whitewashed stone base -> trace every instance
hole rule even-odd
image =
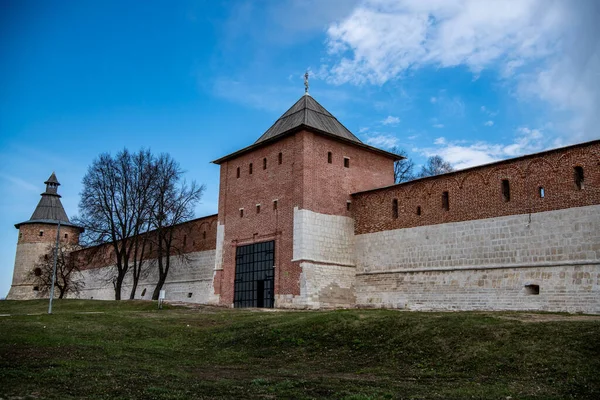
[[[600,206],[588,206],[533,214],[512,216],[379,232],[356,236],[357,273],[356,286],[357,306],[403,308],[414,310],[532,310],[600,313]],[[526,285],[539,285],[539,295],[527,294]]]
[[[172,256],[170,269],[163,289],[166,293],[166,300],[208,304],[213,293],[213,274],[215,259],[215,250],[189,253],[186,259]],[[113,300],[115,296],[112,280],[114,265],[109,267],[90,269],[82,271],[81,277],[86,285],[77,298],[108,300]],[[149,300],[151,299],[158,277],[157,268],[153,260],[148,265],[151,272],[138,283],[135,298]],[[123,283],[121,294],[121,299],[129,299],[132,286],[132,277],[129,273]]]
[[[355,303],[354,283],[355,279],[355,268],[351,266],[327,265],[308,262],[302,262],[300,265],[302,269],[300,281],[300,296],[286,295],[282,295],[276,296],[276,302],[275,306],[278,308],[306,308],[310,309],[329,308],[349,308],[354,307]]]

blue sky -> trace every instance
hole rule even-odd
[[[76,216],[82,177],[98,153],[149,147],[154,153],[168,152],[183,165],[187,178],[206,184],[207,190],[196,216],[217,212],[218,167],[208,162],[252,143],[303,93],[303,73],[311,71],[310,93],[363,141],[384,148],[396,145],[406,150],[418,165],[430,155],[440,154],[458,169],[599,137],[600,71],[599,19],[600,7],[596,1],[526,0],[383,0],[177,1],[130,2],[124,1],[55,1],[51,2],[6,0],[0,3],[0,246],[0,298],[9,291],[18,231],[12,225],[30,218],[44,188],[43,182],[54,170],[63,186],[59,188],[68,216]]]

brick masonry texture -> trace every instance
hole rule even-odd
[[[527,156],[444,175],[428,178],[354,195],[353,214],[355,221],[355,232],[359,234],[394,229],[496,217],[500,216],[530,213],[596,204],[600,204],[600,140],[589,143]],[[584,175],[583,189],[577,190],[574,178],[574,167],[583,167]],[[502,192],[502,180],[508,180],[510,185],[510,200],[505,202]],[[449,195],[449,211],[442,209],[442,194],[445,190]],[[393,218],[393,199],[398,199],[398,218]],[[544,188],[544,198],[540,198],[540,187]],[[421,215],[417,215],[417,207],[421,207]]]
[[[307,210],[329,215],[352,216],[347,204],[351,199],[350,193],[393,183],[393,161],[389,158],[340,141],[306,131],[301,131],[221,164],[219,207],[219,223],[225,227],[222,254],[222,270],[215,270],[214,288],[220,304],[229,306],[233,305],[236,246],[275,240],[275,285],[276,307],[283,307],[291,303],[306,303],[301,292],[302,265],[293,255],[294,209]],[[344,156],[350,160],[350,168],[344,167]],[[332,152],[332,163],[328,163],[328,152]],[[277,199],[277,210],[272,206]],[[283,155],[279,165],[279,153]],[[263,167],[265,157],[268,163]],[[260,204],[260,212],[256,211]]]
[[[34,290],[34,286],[30,274],[35,269],[35,264],[39,262],[40,257],[48,253],[50,246],[53,246],[56,240],[57,226],[48,224],[22,224],[19,229],[12,285],[6,299],[16,300],[37,298],[38,293]],[[59,240],[61,244],[67,244],[74,245],[78,243],[79,237],[79,229],[68,226],[61,226]]]
[[[357,305],[365,307],[384,307],[418,309],[487,309],[507,310],[528,309],[577,312],[600,313],[600,206],[595,205],[533,214],[525,214],[404,229],[390,230],[356,236],[357,271],[356,284]],[[527,285],[539,285],[539,295],[527,295]]]

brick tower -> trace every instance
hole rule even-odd
[[[364,144],[311,96],[307,92],[275,122],[254,144],[214,161],[220,168],[220,183],[216,257],[214,279],[215,303],[237,307],[271,307],[310,308],[351,306],[354,302],[355,262],[352,249],[354,238],[351,193],[394,184],[393,164],[400,156]]]
[[[79,244],[79,234],[84,230],[70,222],[60,200],[60,195],[56,192],[60,184],[53,172],[46,182],[46,189],[30,219],[14,225],[19,230],[12,284],[7,299],[14,300],[38,298],[38,288],[33,285],[31,278],[35,263],[48,251],[48,247],[56,241],[57,228],[60,220],[60,243]]]

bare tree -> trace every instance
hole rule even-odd
[[[72,245],[60,245],[58,249],[56,271],[55,288],[58,289],[58,298],[61,299],[68,294],[79,294],[81,290],[84,286],[84,282],[76,275],[81,271],[71,255],[73,251],[77,250],[79,247]],[[54,256],[56,249],[56,245],[49,245],[45,254],[41,256],[29,274],[34,285],[38,287],[40,293],[44,296],[48,296],[52,285],[52,279],[54,263]]]
[[[133,255],[137,253],[140,241],[136,239],[146,226],[149,219],[155,168],[152,154],[147,150],[142,150],[135,155],[125,149],[113,157],[107,153],[102,154],[92,163],[83,179],[83,189],[79,206],[80,216],[76,222],[85,228],[84,243],[92,245],[110,243],[114,251],[116,274],[114,281],[115,299],[120,300],[123,281],[129,270]],[[136,269],[141,267],[134,263]]]
[[[156,163],[157,171],[157,181],[154,206],[152,210],[152,222],[157,245],[156,261],[158,269],[158,280],[152,298],[156,301],[168,275],[171,263],[171,256],[178,256],[183,257],[183,249],[176,245],[174,240],[175,225],[193,218],[195,206],[200,199],[205,189],[205,185],[199,185],[193,180],[189,185],[185,180],[181,181],[183,173],[178,163],[167,154],[161,154]]]
[[[419,174],[419,177],[425,177],[437,175],[455,171],[450,163],[446,161],[439,155],[434,155],[436,156],[429,157],[425,165],[423,165]]]
[[[403,159],[394,162],[394,183],[401,183],[409,181],[415,178],[413,173],[414,165],[413,161],[409,158],[406,151],[395,146],[390,149],[390,152],[398,155],[404,157]]]

